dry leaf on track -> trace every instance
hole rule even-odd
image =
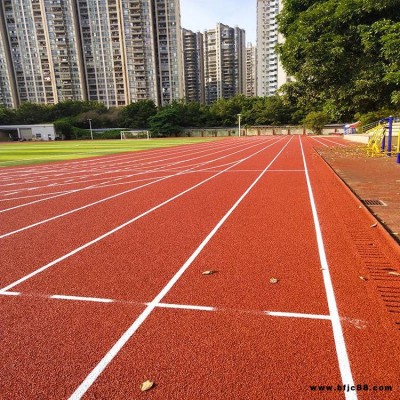
[[[365,281],[369,281],[367,280],[369,279],[363,276],[359,276],[360,279]]]
[[[396,276],[400,276],[400,273],[395,271],[391,271],[389,272],[388,273],[388,274]]]
[[[216,273],[216,271],[212,270],[209,270],[205,271],[201,274],[204,275],[211,275]]]
[[[153,382],[149,380],[148,380],[144,382],[143,382],[140,387],[140,388],[142,392],[150,390],[154,385],[154,382]]]
[[[371,227],[375,227],[379,224],[375,223],[371,225],[369,226]]]
[[[270,283],[275,284],[279,282],[280,281],[276,278],[272,278],[268,281],[270,281]]]

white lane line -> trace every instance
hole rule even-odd
[[[149,306],[153,303],[147,303],[106,298],[66,295],[46,295],[24,294],[20,292],[0,292],[0,296],[12,296],[35,297],[42,299],[50,299],[83,302],[108,303],[130,304],[132,305]],[[190,305],[186,304],[166,303],[160,303],[153,305],[158,308],[177,309],[197,311],[222,312],[252,313],[257,314],[261,313],[257,310],[246,310],[226,308],[227,307],[221,308],[209,306]],[[265,315],[274,317],[297,318],[327,320],[331,320],[330,316],[326,315],[303,313],[272,311],[261,311]],[[347,318],[341,318],[344,320]]]
[[[139,328],[156,307],[160,304],[162,300],[189,267],[220,228],[259,181],[270,167],[285,149],[292,139],[290,139],[282,148],[264,170],[259,175],[215,226],[203,241],[166,285],[133,323],[123,334],[118,340],[83,381],[70,397],[69,400],[77,400],[82,398],[82,397],[96,380],[99,376]]]
[[[348,147],[348,145],[345,145],[338,142],[334,140],[330,139],[323,137],[325,138],[321,138],[321,140],[324,140],[343,147]]]
[[[244,310],[240,309],[222,308],[208,306],[190,305],[186,304],[166,303],[159,302],[155,307],[160,308],[183,310],[201,311],[218,312],[222,313],[227,312],[231,313],[232,312],[251,314],[259,314],[260,312],[269,316],[275,317],[296,318],[327,320],[331,320],[330,316],[326,315],[303,313],[272,311]],[[133,305],[148,306],[153,303],[146,303],[134,301],[121,300],[108,298],[89,297],[85,296],[61,295],[51,295],[25,294],[18,292],[0,292],[0,296],[11,296],[36,297],[42,299],[47,299],[62,300],[82,302],[109,303],[115,303]],[[341,319],[346,320],[346,317]]]
[[[106,303],[111,303],[115,301],[111,299],[102,298],[86,297],[77,296],[59,295],[51,295],[53,296],[49,296],[49,298],[54,299],[64,300],[75,301],[91,302]]]
[[[285,312],[269,311],[265,311],[264,313],[270,316],[278,317],[299,318],[312,319],[327,320],[331,320],[331,317],[328,315],[309,314],[297,313]]]
[[[212,307],[204,306],[186,305],[176,304],[162,303],[158,303],[155,307],[162,308],[177,309],[181,309],[199,311],[216,311],[216,308]],[[147,306],[151,305],[151,303],[146,303],[146,307]]]
[[[100,236],[90,241],[66,254],[39,268],[27,275],[8,285],[0,290],[0,294],[22,283],[62,261],[74,255],[124,228],[160,208],[197,188],[227,171],[237,165],[260,153],[266,149],[278,143],[284,139],[281,139],[236,162],[219,173],[215,174],[170,198],[154,207],[133,218]]]
[[[108,156],[108,160],[103,160],[100,162],[99,157],[92,159],[83,158],[76,160],[71,161],[71,165],[75,165],[92,163],[96,163],[96,165],[105,164],[109,162],[114,162],[118,159],[125,159],[132,156],[131,154],[127,155],[121,154],[122,153],[132,152],[131,148],[122,146],[118,148],[124,150],[113,154],[108,154],[111,150],[106,151],[106,154],[101,154]],[[176,150],[180,147],[178,143],[176,146],[172,146],[167,148],[159,148],[153,149],[162,153],[167,153],[169,149],[171,153],[174,149]],[[32,172],[39,171],[35,173],[40,173],[40,172],[49,168],[48,165],[39,165],[30,168]],[[85,152],[71,153],[66,155],[87,154],[95,154],[100,152],[103,153],[105,152],[101,149],[96,149],[98,150]],[[41,157],[39,158],[24,159],[4,161],[0,162],[0,164],[9,163],[28,160],[39,160],[43,158]],[[201,147],[202,144],[208,144],[211,142],[204,142],[200,143],[187,144],[183,147],[190,146]],[[59,157],[59,155],[48,156],[51,157]],[[135,151],[135,153],[141,153],[141,151]],[[53,147],[53,149],[58,149],[58,147]],[[147,147],[145,144],[145,148],[147,151]],[[60,160],[63,161],[69,161],[67,160]],[[215,143],[219,143],[216,140]],[[19,166],[13,167],[18,168]]]
[[[184,174],[196,168],[200,165],[205,165],[216,161],[250,149],[253,147],[258,146],[258,144],[256,144],[225,155],[212,160],[196,164],[190,168],[185,171],[165,176],[151,181],[151,182],[141,185],[135,187],[115,194],[88,204],[68,211],[46,219],[37,222],[21,228],[0,235],[0,239],[8,237],[21,232],[63,217],[67,216],[74,213],[88,208],[116,198],[124,195],[138,190],[155,184],[173,177],[176,177]],[[233,164],[232,167],[226,169],[220,172],[222,173],[229,169],[233,167],[238,164]],[[10,209],[0,211],[0,213],[10,210]],[[247,159],[244,157],[241,162]],[[217,176],[219,173],[218,173],[212,176]],[[275,141],[272,145],[276,143]]]
[[[317,139],[313,137],[309,137],[312,139],[326,147],[330,147],[325,143],[324,143]]]
[[[86,177],[90,177],[102,175],[110,173],[109,167],[112,168],[111,172],[117,167],[125,166],[118,169],[122,170],[135,165],[143,165],[150,164],[175,158],[183,157],[189,154],[198,154],[210,151],[210,147],[214,149],[220,148],[224,149],[233,147],[229,144],[215,146],[216,141],[212,143],[207,143],[207,148],[196,146],[181,146],[180,148],[176,148],[174,152],[170,151],[158,152],[142,152],[126,155],[125,156],[122,161],[115,161],[116,157],[111,160],[107,159],[105,162],[103,158],[92,160],[91,164],[81,166],[77,165],[78,169],[74,169],[74,163],[70,161],[68,164],[68,169],[57,169],[45,171],[49,173],[52,172],[52,175],[45,177],[41,176],[40,181],[45,183],[63,176],[64,179],[67,175],[74,175],[70,178],[80,178],[75,174],[87,173]],[[24,168],[19,175],[12,177],[14,181],[17,179],[26,179],[27,176],[31,177],[35,172],[31,169],[27,169]],[[0,186],[21,185],[25,182],[14,182],[2,185],[0,181]],[[43,169],[37,172],[37,174],[43,174]],[[162,158],[163,157],[173,155],[173,157],[167,158]],[[148,160],[154,160],[149,163]]]
[[[90,189],[102,188],[107,184],[133,176],[144,175],[150,173],[161,171],[168,166],[180,164],[191,161],[208,156],[226,151],[225,147],[224,149],[213,152],[209,152],[205,155],[200,156],[182,160],[167,164],[162,165],[149,171],[147,170],[133,174],[121,176],[118,176],[107,181],[82,188],[75,189],[59,194],[33,201],[21,204],[1,210],[0,209],[0,213],[2,213],[10,211],[52,199],[57,198],[71,194]],[[33,188],[25,188],[19,191],[28,191],[32,190],[43,189],[43,187],[37,187]],[[242,147],[244,152],[244,150],[246,147],[242,145],[240,146],[235,146],[234,148]],[[54,184],[51,186],[65,186],[62,184]],[[162,160],[157,160],[157,162],[168,160],[164,159]],[[201,162],[197,165],[203,165]],[[229,151],[232,148],[228,148]],[[101,179],[107,179],[105,177]],[[205,152],[205,150],[201,152]]]
[[[331,317],[334,340],[339,366],[343,383],[349,384],[350,386],[354,386],[354,382],[348,356],[339,314],[330,273],[320,224],[313,192],[304,151],[301,138],[300,139],[300,144],[304,166],[306,180],[311,207],[317,242],[321,268],[326,294],[328,304],[330,319]],[[354,392],[346,392],[345,396],[347,400],[353,400],[357,399],[357,394]]]
[[[330,147],[325,143],[322,141],[326,141],[334,144],[340,146],[344,147],[348,147],[348,145],[345,145],[337,142],[333,140],[329,139],[325,137],[320,137],[318,141],[318,139],[314,137],[309,137],[312,139],[313,139],[327,147]]]

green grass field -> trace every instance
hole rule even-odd
[[[73,141],[39,142],[20,142],[0,143],[0,167],[5,167],[53,162],[58,161],[84,158],[101,156],[118,153],[139,151],[158,148],[165,148],[174,146],[204,142],[219,139],[213,138],[170,138],[166,139],[162,139],[140,140],[142,139],[118,141],[118,140]]]

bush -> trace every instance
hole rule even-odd
[[[384,118],[386,118],[392,115],[395,116],[399,115],[400,113],[393,110],[387,109],[382,109],[382,110],[370,112],[365,114],[356,114],[356,116],[355,116],[357,120],[361,121],[362,125],[363,126],[380,120]]]
[[[306,128],[311,129],[314,133],[318,135],[322,134],[322,131],[325,125],[329,122],[329,118],[327,114],[325,112],[321,111],[322,112],[310,112],[303,120],[303,124]]]

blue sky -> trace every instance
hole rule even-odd
[[[214,28],[217,22],[223,23],[233,27],[237,25],[241,28],[246,30],[246,42],[252,42],[254,46],[256,43],[256,0],[180,0],[181,8],[181,19],[182,27],[194,31],[201,31]]]

